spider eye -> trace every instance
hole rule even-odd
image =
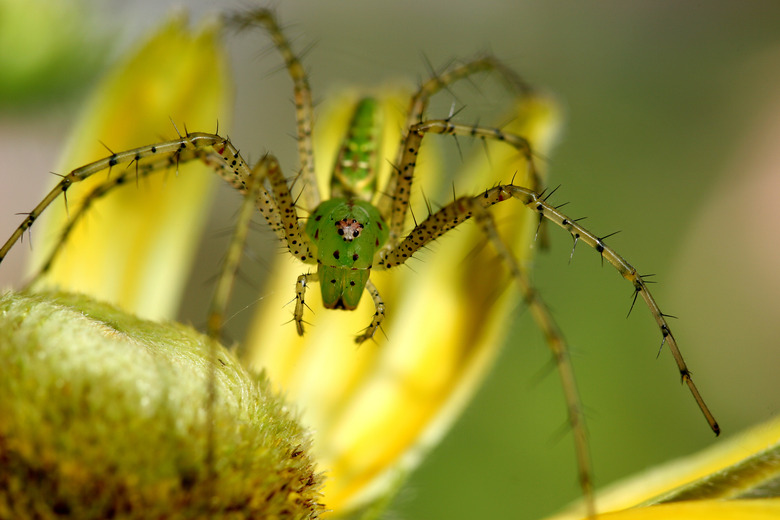
[[[342,236],[345,241],[351,241],[359,236],[364,226],[354,218],[345,218],[335,223],[339,236]]]

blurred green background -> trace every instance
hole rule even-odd
[[[606,1],[602,2],[402,1],[384,3],[295,1],[276,2],[279,15],[299,50],[311,47],[304,57],[317,101],[340,87],[426,77],[425,58],[436,66],[489,49],[535,85],[554,93],[564,108],[567,123],[559,146],[549,160],[552,185],[563,185],[556,196],[573,216],[587,216],[588,228],[603,234],[623,231],[608,241],[643,273],[656,273],[653,290],[663,310],[680,318],[671,324],[696,381],[722,425],[725,438],[780,411],[777,305],[780,301],[780,241],[774,223],[779,222],[780,144],[780,4],[775,2]],[[534,278],[575,349],[574,366],[586,406],[597,485],[601,486],[661,462],[716,443],[665,351],[656,359],[660,337],[648,313],[640,304],[626,320],[633,290],[582,245],[569,266],[570,237],[551,228],[552,248],[538,257]],[[500,362],[465,415],[413,476],[392,506],[391,515],[403,518],[540,518],[579,496],[571,438],[565,428],[565,412],[556,374],[547,372],[549,356],[529,316],[519,309]],[[64,80],[51,80],[51,91],[33,99],[4,93],[0,129],[1,180],[0,236],[7,237],[20,216],[38,201],[80,102],[90,93],[91,77],[87,71],[74,95],[65,96]],[[289,172],[296,163],[291,88],[265,38],[230,38],[236,79],[236,113],[229,136],[254,159],[267,150],[278,155]],[[60,24],[72,53],[121,48],[168,14],[174,2],[98,2]],[[208,238],[224,230],[235,211],[235,194],[224,188]],[[23,256],[16,252],[0,270],[0,286],[18,282]],[[201,259],[189,301],[215,272],[216,259]],[[244,4],[189,2],[195,21],[207,12]],[[476,89],[458,91],[458,100],[475,111],[482,101]],[[258,289],[244,283],[235,309],[252,304]],[[184,311],[186,320],[201,324],[204,305]],[[261,279],[268,272],[263,260],[255,263]],[[0,16],[11,11],[3,1]]]

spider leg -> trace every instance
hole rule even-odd
[[[27,283],[27,287],[34,287],[49,271],[76,226],[87,214],[95,202],[118,187],[126,185],[134,178],[137,184],[142,179],[153,173],[173,168],[177,168],[179,163],[186,163],[195,157],[195,150],[184,150],[176,154],[172,154],[166,157],[158,157],[140,164],[135,160],[135,168],[128,167],[119,174],[98,185],[88,194],[82,200],[76,211],[71,214],[69,219],[61,229],[56,243],[45,260]]]
[[[298,335],[301,336],[304,334],[303,319],[303,314],[305,305],[305,293],[309,284],[320,281],[317,271],[311,273],[303,274],[298,277],[296,284],[296,301],[293,320],[295,322]]]
[[[524,300],[530,309],[534,319],[544,335],[546,343],[552,354],[562,386],[567,407],[567,416],[574,440],[580,486],[583,492],[588,517],[595,517],[595,506],[592,463],[589,450],[583,405],[576,381],[570,355],[570,349],[550,310],[532,284],[526,269],[522,267],[499,233],[492,215],[487,209],[475,203],[473,207],[475,221],[496,250],[520,288]]]
[[[367,340],[372,338],[383,322],[385,315],[385,305],[377,288],[369,279],[366,283],[366,290],[371,296],[375,307],[375,311],[370,324],[362,334],[356,337],[355,341],[359,344]]]
[[[433,95],[463,79],[467,79],[481,72],[495,72],[504,82],[512,94],[524,97],[529,95],[532,91],[531,87],[513,71],[492,55],[486,55],[464,63],[453,64],[440,73],[434,75],[422,84],[410,100],[405,123],[403,127],[406,133],[402,134],[398,153],[394,164],[403,164],[403,159],[406,148],[404,144],[414,125],[421,123],[430,100]],[[391,194],[396,193],[396,185],[401,174],[400,170],[393,169],[378,201],[377,205],[381,213],[388,221],[395,199]]]
[[[237,221],[233,231],[227,251],[210,304],[207,325],[207,332],[210,337],[219,340],[221,335],[227,305],[231,295],[237,272],[244,249],[251,220],[254,214],[256,201],[260,196],[264,181],[268,174],[269,163],[273,164],[274,160],[269,156],[265,156],[252,167],[252,174],[246,184],[246,193],[242,202]],[[273,225],[281,226],[280,222]]]
[[[283,58],[294,87],[294,101],[296,117],[296,128],[298,152],[301,163],[302,175],[306,188],[304,196],[308,208],[315,208],[321,201],[315,170],[315,163],[312,134],[313,128],[313,107],[311,90],[306,72],[298,57],[293,51],[288,40],[281,30],[272,11],[267,9],[256,9],[248,12],[234,15],[227,21],[242,30],[255,25],[259,25],[265,28]]]
[[[517,199],[544,218],[568,231],[576,239],[585,243],[598,252],[600,256],[615,268],[621,276],[632,284],[636,293],[641,295],[661,332],[662,338],[661,346],[667,345],[677,365],[682,380],[687,386],[713,432],[718,435],[720,431],[719,425],[703,399],[692,379],[691,374],[684,360],[664,314],[650,292],[647,284],[633,266],[613,249],[605,244],[603,239],[592,233],[545,201],[541,195],[531,190],[519,186],[505,185],[488,190],[483,196],[483,206],[503,201],[511,197]]]
[[[613,249],[605,244],[603,240],[546,202],[540,194],[532,190],[511,184],[496,186],[473,198],[465,197],[456,200],[430,216],[409,233],[402,243],[390,252],[383,252],[378,267],[391,268],[404,262],[422,247],[479,212],[495,204],[514,198],[518,200],[544,218],[568,231],[576,239],[585,243],[595,250],[616,269],[621,276],[632,284],[636,293],[642,296],[662,334],[662,345],[667,345],[677,365],[682,380],[687,386],[713,432],[720,434],[720,428],[693,381],[691,374],[684,360],[664,314],[660,309],[645,282],[634,267]]]
[[[589,455],[582,402],[577,387],[570,359],[568,346],[550,311],[531,283],[526,270],[522,268],[514,255],[499,234],[492,216],[488,210],[495,202],[485,203],[483,196],[461,197],[432,214],[412,230],[401,244],[382,258],[377,268],[391,268],[402,264],[411,257],[421,248],[472,217],[481,228],[485,236],[492,244],[508,267],[533,315],[534,319],[544,334],[546,342],[552,353],[563,387],[567,406],[568,420],[574,436],[580,483],[590,515],[594,513],[592,468]]]
[[[505,142],[516,149],[525,157],[528,170],[528,176],[533,186],[541,186],[542,182],[536,166],[529,142],[523,137],[494,128],[456,124],[446,120],[432,120],[413,125],[407,135],[403,147],[403,156],[398,170],[399,174],[392,198],[392,208],[390,220],[390,238],[385,249],[388,251],[397,245],[397,240],[401,235],[407,213],[418,152],[423,138],[428,133],[432,133],[452,135],[465,135]]]
[[[308,241],[301,230],[290,190],[275,158],[269,155],[262,158],[254,169],[250,168],[229,140],[216,134],[190,133],[178,139],[120,152],[73,170],[63,178],[26,217],[0,249],[0,262],[24,233],[59,196],[65,194],[72,185],[103,171],[109,171],[116,166],[135,164],[135,168],[127,168],[121,173],[98,186],[91,192],[63,230],[56,246],[33,281],[37,281],[50,267],[78,221],[82,220],[93,202],[118,187],[126,184],[132,176],[142,177],[192,161],[199,160],[212,167],[218,175],[243,194],[249,193],[254,204],[280,239],[285,241],[290,252],[302,261],[310,261],[311,255]],[[243,241],[249,217],[238,226],[219,282],[209,321],[209,332],[218,336],[222,321],[221,315],[231,289]],[[266,177],[270,185],[270,193],[263,187]]]
[[[32,225],[48,206],[74,184],[102,171],[109,171],[115,166],[122,164],[131,164],[151,157],[164,156],[168,159],[161,161],[168,165],[171,159],[175,165],[198,157],[197,151],[211,147],[223,141],[230,143],[216,134],[192,133],[178,139],[117,153],[73,170],[68,174],[62,177],[60,181],[26,217],[0,249],[0,263],[4,259],[11,248]]]
[[[360,335],[355,338],[355,342],[359,344],[367,340],[372,338],[383,322],[385,315],[385,305],[377,288],[370,280],[367,280],[365,289],[370,295],[375,307],[375,312],[369,325]],[[302,336],[304,333],[304,322],[303,318],[304,308],[307,307],[305,300],[306,289],[314,282],[319,282],[319,276],[317,272],[301,274],[297,279],[296,286],[296,301],[293,319],[296,325],[297,334]]]

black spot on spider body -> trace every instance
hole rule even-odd
[[[157,153],[157,148],[156,146],[152,146],[150,150],[153,154]]]
[[[333,257],[336,259],[339,259],[340,255],[339,251],[337,250],[336,249],[333,253]]]
[[[118,163],[116,155],[112,155],[110,158],[108,163],[109,167],[113,167],[114,166]]]

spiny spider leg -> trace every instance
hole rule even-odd
[[[588,517],[594,517],[596,512],[594,495],[593,474],[585,424],[584,410],[578,389],[569,353],[570,349],[548,307],[530,281],[527,270],[522,267],[499,233],[493,216],[488,209],[478,204],[471,204],[474,219],[510,270],[512,277],[517,281],[525,302],[531,310],[535,321],[544,335],[547,346],[551,350],[561,383],[567,405],[567,417],[574,439],[579,481],[584,497]]]
[[[296,285],[296,302],[293,319],[296,325],[296,329],[299,335],[304,335],[304,328],[303,313],[306,306],[305,299],[306,290],[311,283],[320,282],[318,273],[314,272],[300,275],[297,280]],[[378,290],[373,283],[369,279],[366,283],[365,290],[370,294],[375,307],[375,312],[369,325],[364,332],[355,338],[355,342],[359,344],[367,340],[372,338],[384,319],[385,315],[385,305]]]
[[[529,208],[537,212],[546,219],[565,229],[574,237],[584,242],[595,250],[615,268],[623,278],[632,283],[634,290],[642,296],[662,334],[662,345],[667,344],[675,360],[683,382],[685,382],[713,432],[717,435],[721,432],[719,425],[703,399],[692,379],[691,375],[665,317],[649,290],[647,284],[635,268],[613,249],[605,244],[603,240],[560,212],[557,208],[549,204],[537,192],[518,186],[506,185],[493,188],[481,196],[484,201],[495,200],[489,205],[506,200],[509,196],[519,199]]]
[[[191,133],[178,139],[117,153],[76,169],[67,174],[26,217],[0,250],[0,262],[23,234],[37,219],[50,204],[69,189],[71,185],[102,171],[107,171],[118,165],[138,163],[138,175],[144,175],[163,170],[169,166],[181,164],[198,159],[215,169],[217,174],[242,193],[246,194],[254,174],[229,140],[215,134]],[[299,228],[298,219],[289,189],[276,159],[267,155],[261,160],[262,166],[259,171],[269,179],[272,194],[264,189],[262,179],[252,188],[252,192],[257,194],[254,201],[257,208],[280,239],[286,242],[290,252],[300,259],[306,261],[311,259],[308,241]],[[125,183],[128,177],[135,174],[136,169],[128,169],[120,175],[121,180],[109,179],[103,187],[98,187],[87,198],[88,204],[111,189]],[[60,240],[65,240],[73,227],[69,224]],[[84,213],[80,209],[74,217],[78,220]]]
[[[393,250],[383,256],[379,267],[391,268],[403,263],[422,247],[474,215],[476,211],[513,198],[519,199],[528,207],[546,219],[565,229],[575,238],[585,243],[598,252],[605,259],[627,280],[632,283],[636,292],[642,296],[662,333],[662,343],[668,346],[676,362],[682,379],[687,385],[710,427],[718,435],[720,431],[719,426],[697,389],[664,315],[652,296],[646,284],[635,268],[598,237],[545,201],[541,194],[523,187],[508,184],[496,186],[473,198],[465,197],[456,200],[430,216],[411,231],[404,241]]]
[[[273,12],[267,9],[258,9],[235,15],[228,18],[229,23],[241,30],[257,25],[264,27],[273,41],[275,46],[282,56],[294,86],[294,99],[296,118],[298,153],[301,163],[302,174],[305,187],[304,194],[306,203],[309,209],[315,208],[321,201],[316,177],[312,135],[313,125],[313,108],[311,90],[306,73],[297,55],[293,52],[288,40],[280,29]]]
[[[264,188],[265,179],[269,178],[273,193],[277,194],[278,190],[284,191],[278,200],[282,204],[291,197],[287,188],[286,183],[282,182],[283,189],[279,187],[279,177],[283,178],[276,159],[268,154],[261,158],[247,175],[246,165],[237,151],[225,153],[227,146],[218,145],[218,152],[209,152],[203,160],[210,165],[235,188],[239,190],[244,196],[237,221],[210,304],[207,325],[207,334],[212,338],[211,351],[211,363],[216,365],[217,343],[221,336],[225,313],[232,289],[255,207],[263,214],[269,224],[283,241],[288,234],[284,227],[284,215],[291,210],[287,207],[282,208],[268,193]],[[213,493],[213,483],[216,478],[214,462],[216,440],[213,422],[209,422],[207,434],[207,446],[204,466],[208,469],[208,480],[212,488],[207,491]],[[213,371],[208,381],[207,409],[213,409],[216,402],[216,375]],[[288,239],[288,247],[292,252],[293,246]],[[293,215],[297,221],[294,208],[291,209]],[[305,241],[297,245],[305,245]]]
[[[424,82],[419,88],[410,101],[405,123],[403,127],[407,133],[402,135],[398,154],[395,164],[403,164],[404,146],[408,133],[413,126],[423,121],[424,113],[432,96],[460,80],[469,78],[481,72],[495,71],[508,84],[508,88],[522,97],[527,96],[531,91],[531,87],[514,72],[493,56],[488,55],[474,59],[470,61],[453,65]],[[387,182],[383,193],[377,205],[383,215],[387,217],[390,213],[393,200],[391,194],[395,192],[400,171],[393,169]],[[394,240],[391,229],[391,243],[401,236],[397,235]]]
[[[278,203],[271,198],[263,188],[264,182],[271,172],[275,173],[274,179],[279,187],[279,179],[278,164],[272,156],[267,155],[257,162],[248,176],[241,167],[239,172],[231,175],[227,173],[232,170],[235,157],[228,160],[213,150],[186,149],[166,157],[159,157],[141,164],[135,161],[137,167],[126,169],[119,175],[97,186],[83,200],[77,211],[67,223],[63,229],[57,243],[39,271],[30,282],[32,286],[48,271],[78,222],[88,211],[94,202],[116,188],[127,184],[130,177],[134,175],[136,179],[186,163],[194,159],[200,159],[213,168],[236,189],[244,195],[244,199],[217,282],[210,306],[207,323],[207,333],[214,338],[219,338],[224,320],[224,314],[233,286],[240,261],[251,218],[256,206],[266,216],[271,227],[283,238],[282,231],[285,227],[281,215],[290,211],[291,199],[289,191],[277,188],[274,192],[280,191]],[[300,244],[293,235],[292,243]],[[302,252],[296,249],[296,255]]]
[[[432,96],[460,80],[471,77],[477,73],[495,71],[508,83],[510,89],[515,91],[522,96],[528,95],[531,91],[531,87],[514,72],[493,56],[487,55],[467,62],[453,65],[425,81],[411,99],[407,115],[405,128],[410,129],[413,125],[423,122],[424,113]]]
[[[257,204],[258,209],[268,221],[268,216],[266,212],[270,211],[274,217],[277,212],[282,226],[278,231],[280,238],[285,241],[291,254],[296,258],[305,262],[312,262],[312,255],[309,242],[302,231],[293,198],[286,179],[283,174],[277,160],[272,156],[268,155],[262,160],[267,161],[267,175],[274,198]],[[268,194],[262,189],[261,197]]]
[[[274,159],[267,155],[258,161],[252,169],[252,174],[246,184],[246,193],[241,205],[237,221],[235,225],[209,308],[207,327],[208,335],[218,341],[221,335],[225,314],[243,252],[251,221],[254,214],[256,200],[260,197],[264,182],[268,175],[269,163],[274,164]]]
[[[77,225],[86,215],[94,203],[115,189],[130,183],[134,178],[136,182],[151,174],[177,167],[196,158],[197,151],[193,149],[188,149],[167,156],[157,157],[150,161],[144,161],[142,165],[135,161],[135,168],[129,166],[118,175],[110,178],[93,188],[91,192],[84,197],[76,210],[61,229],[59,238],[46,259],[36,273],[32,276],[27,285],[29,287],[34,287],[49,271],[67,242],[69,237]]]
[[[117,153],[73,170],[60,181],[28,215],[0,249],[0,263],[4,259],[11,248],[49,205],[57,198],[68,190],[72,184],[79,182],[101,171],[109,170],[118,164],[129,163],[158,155],[170,155],[174,157],[186,150],[194,150],[203,149],[218,143],[225,139],[215,134],[193,133],[181,138],[174,140]],[[191,160],[195,154],[186,158]]]
[[[355,342],[359,344],[367,340],[372,338],[383,322],[385,315],[385,305],[378,290],[371,280],[369,279],[366,283],[365,289],[370,295],[374,303],[375,311],[370,324],[363,333],[355,338]]]
[[[383,251],[389,252],[398,245],[397,239],[401,236],[409,204],[416,160],[423,137],[426,133],[432,133],[458,135],[466,135],[491,139],[504,142],[516,148],[526,158],[529,177],[535,186],[541,186],[541,181],[534,160],[530,145],[526,139],[520,136],[492,128],[454,124],[447,120],[431,120],[423,123],[419,123],[412,126],[403,145],[403,152],[400,164],[398,180],[392,195],[392,211],[390,215],[390,239]]]
[[[413,229],[403,242],[380,253],[382,259],[377,267],[392,267],[404,262],[423,246],[461,223],[473,215],[487,238],[493,245],[517,282],[524,299],[531,310],[535,321],[543,333],[548,347],[552,353],[564,391],[568,421],[573,433],[580,483],[589,517],[595,514],[592,471],[582,404],[569,354],[569,348],[550,311],[531,283],[527,273],[519,264],[516,258],[499,234],[491,213],[479,203],[479,198],[462,197],[431,215]],[[496,129],[452,124],[448,121],[434,120],[412,125],[404,145],[404,157],[399,170],[402,174],[396,187],[393,212],[391,218],[391,228],[401,229],[408,203],[417,155],[423,136],[428,132],[432,133],[469,135],[505,142],[517,149],[524,157],[528,166],[528,178],[537,189],[541,189],[541,180],[536,168],[530,145],[525,138]]]
[[[304,335],[303,318],[304,307],[306,307],[305,299],[305,295],[308,285],[319,281],[319,277],[317,272],[301,274],[297,279],[296,286],[296,301],[293,319],[296,325],[296,328],[298,335]]]

